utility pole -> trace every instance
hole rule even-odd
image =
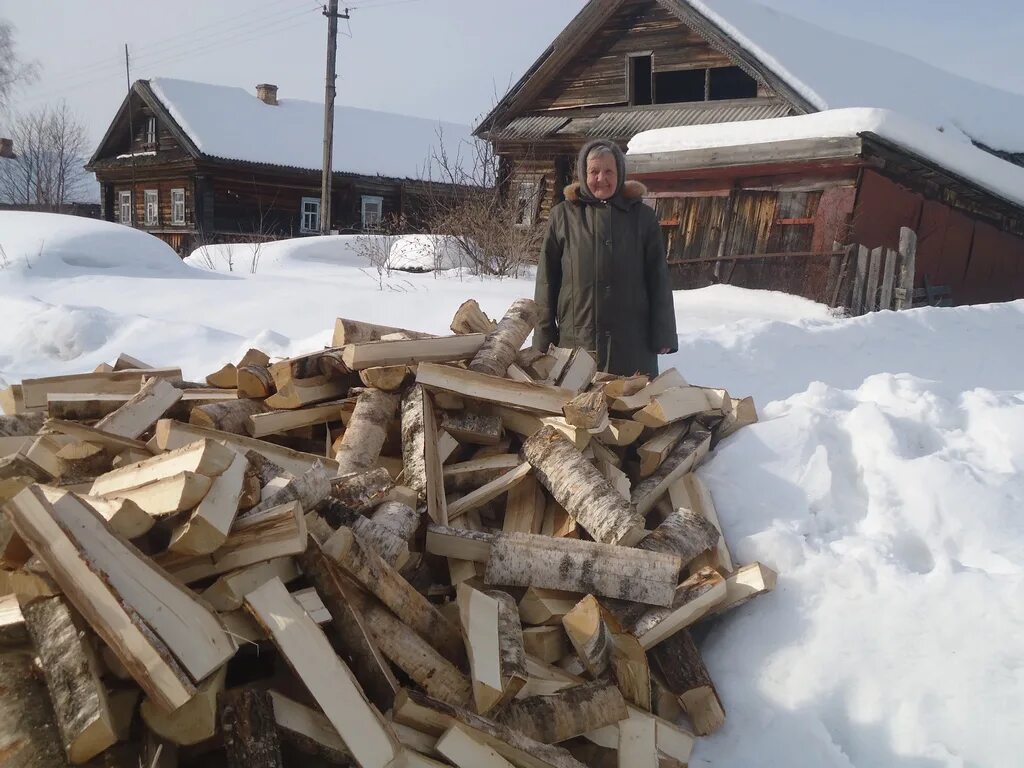
[[[321,201],[321,234],[328,235],[331,231],[331,211],[332,159],[333,143],[336,66],[337,34],[337,22],[338,18],[349,19],[348,10],[343,14],[338,14],[338,0],[329,0],[329,6],[323,9],[323,13],[328,19],[328,35],[325,92],[323,150]]]

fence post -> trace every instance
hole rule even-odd
[[[900,270],[899,287],[896,291],[896,310],[909,309],[913,307],[917,240],[916,232],[904,226],[900,231],[899,247],[900,261]]]
[[[874,312],[878,307],[878,294],[879,280],[883,248],[880,246],[871,250],[869,269],[867,280],[865,302],[865,312]]]
[[[892,249],[886,249],[881,291],[879,306],[880,310],[888,310],[892,309],[893,288],[896,262],[896,252]]]
[[[869,249],[861,244],[858,248],[858,255],[851,307],[852,315],[857,316],[864,313],[865,293],[865,286],[869,261]]]

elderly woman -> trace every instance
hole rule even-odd
[[[646,191],[641,183],[625,180],[625,156],[616,144],[599,139],[583,147],[577,160],[577,182],[565,188],[565,201],[553,208],[542,249],[536,279],[535,299],[541,310],[541,319],[534,333],[534,347],[545,352],[551,343],[562,347],[582,347],[596,353],[600,370],[621,375],[645,373],[653,377],[658,373],[657,355],[677,351],[677,340],[673,303],[661,231],[656,213],[641,200]]]

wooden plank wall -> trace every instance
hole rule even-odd
[[[119,192],[134,190],[133,203],[133,223],[137,228],[147,229],[144,223],[145,203],[144,191],[156,189],[158,193],[158,203],[159,217],[157,226],[152,228],[168,228],[179,227],[184,230],[193,228],[195,223],[192,181],[188,176],[170,178],[138,178],[134,185],[125,181],[113,183],[113,210],[110,220],[117,221],[120,212],[119,199]],[[182,187],[185,191],[185,225],[172,225],[171,190]]]

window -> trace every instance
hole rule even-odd
[[[306,233],[318,233],[320,230],[320,199],[311,197],[302,197],[301,212],[300,231]]]
[[[749,98],[756,98],[758,89],[757,82],[740,68],[735,67],[728,67],[714,68],[709,70],[709,100],[715,100]]]
[[[652,57],[649,53],[643,55],[628,55],[627,60],[627,75],[628,91],[627,98],[630,106],[652,104]]]
[[[705,101],[707,69],[692,69],[661,72],[655,73],[654,78],[655,101],[659,104]]]
[[[151,116],[147,118],[145,140],[146,145],[155,146],[157,142],[156,118]]]
[[[534,222],[537,204],[537,193],[540,186],[535,182],[524,182],[518,184],[516,190],[516,207],[515,222],[516,226],[531,226]]]
[[[181,188],[171,190],[171,198],[172,212],[171,223],[175,225],[183,225],[186,223],[185,216],[185,190]]]
[[[126,225],[132,225],[132,196],[130,191],[121,191],[118,193],[119,209],[119,222]]]
[[[361,211],[362,228],[365,230],[374,230],[380,227],[382,216],[383,202],[383,198],[378,196],[366,196],[362,196]]]
[[[758,82],[738,66],[653,71],[652,56],[645,54],[632,54],[627,56],[627,98],[630,105],[690,103],[720,100],[756,98],[758,94]]]
[[[158,223],[158,190],[144,190],[144,201],[145,205],[144,214],[144,222],[146,226],[156,226]]]

